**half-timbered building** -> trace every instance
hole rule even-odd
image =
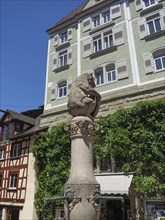
[[[39,109],[28,111],[22,113],[18,113],[10,110],[3,111],[4,114],[0,120],[0,126],[1,130],[0,135],[0,220],[14,220],[31,219],[36,220],[38,219],[36,213],[34,205],[34,196],[36,183],[35,172],[35,161],[31,149],[33,143],[35,139],[36,134],[46,128],[44,127],[40,128],[40,116],[42,113],[42,108]]]

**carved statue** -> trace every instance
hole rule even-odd
[[[71,89],[70,90],[68,102],[68,109],[70,114],[75,117],[76,116],[86,116],[92,119],[94,119],[94,118],[98,112],[101,98],[100,94],[95,91],[94,89],[96,85],[95,84],[94,79],[91,73],[85,73],[76,78],[72,85]]]

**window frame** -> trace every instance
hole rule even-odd
[[[60,52],[59,53],[59,68],[67,65],[68,63],[68,54],[67,50],[65,50]]]
[[[103,67],[99,67],[95,69],[94,72],[95,83],[97,87],[102,85],[105,84],[105,80]],[[103,71],[100,71],[101,70]]]
[[[124,79],[129,78],[128,67],[127,62],[128,61],[124,59],[122,60],[118,60],[114,62],[111,62],[105,63],[97,67],[93,70],[94,76],[96,87],[103,86],[101,85],[106,85],[117,82]],[[113,80],[109,81],[108,78],[108,74],[109,72],[107,70],[108,67],[112,67],[110,75],[111,74],[115,74],[116,75],[112,76]],[[96,76],[100,76],[98,75],[102,75],[102,82],[100,83],[101,80],[99,79],[97,80]],[[102,73],[101,71],[102,69]]]
[[[61,34],[60,35],[60,44],[62,44],[68,41],[68,32],[67,31]]]
[[[155,72],[156,72],[160,71],[165,70],[165,61],[163,63],[163,58],[165,60],[165,52],[163,53],[159,52],[161,53],[155,54],[153,52],[154,66]],[[160,63],[162,68],[157,69],[159,68],[157,68],[156,60],[160,60]]]
[[[67,81],[62,81],[58,83],[58,98],[63,98],[67,96],[67,91],[68,93],[67,89],[68,91],[67,86]]]
[[[5,158],[5,148],[4,147],[0,147],[0,160],[4,160]]]
[[[11,154],[11,159],[16,159],[20,157],[21,155],[21,143],[15,143],[17,144],[13,144],[11,147],[11,153],[10,156]]]
[[[96,15],[93,15],[92,18],[92,27],[95,28],[99,27],[101,24],[101,14],[100,13]]]
[[[145,0],[143,0],[144,9],[145,8],[150,7],[158,3],[156,0],[153,1],[155,2],[153,3],[150,2],[154,0],[149,0],[148,1],[148,5],[146,5]]]
[[[107,79],[107,83],[112,83],[116,81],[117,81],[117,77],[115,64],[109,64],[105,66],[105,71]],[[109,80],[109,73],[110,75],[112,80]],[[110,70],[108,71],[107,69],[110,65]]]
[[[104,47],[102,48],[106,49],[110,48],[114,46],[114,38],[113,33],[109,32],[105,32],[107,33],[103,33],[103,43]],[[105,45],[105,38],[109,39],[108,40],[107,43],[108,41],[108,45],[106,47]],[[112,38],[110,41],[110,36]]]
[[[0,190],[2,188],[3,180],[3,172],[0,172]]]
[[[102,21],[102,23],[105,24],[111,21],[110,9],[109,11],[109,9],[104,11],[101,13]],[[107,18],[108,16],[108,20]]]
[[[147,25],[148,35],[150,35],[161,31],[162,30],[161,21],[160,17],[156,17],[152,19],[149,19],[146,21]],[[157,20],[159,21],[158,25],[159,23],[159,28],[156,23]],[[150,23],[152,26],[152,27],[149,25]],[[152,31],[153,28],[154,31]]]
[[[18,172],[10,172],[9,175],[8,189],[11,190],[16,190],[17,189],[18,181]]]
[[[102,39],[102,35],[99,34],[98,36],[94,37],[93,38],[93,53],[95,53],[99,52],[103,50]]]

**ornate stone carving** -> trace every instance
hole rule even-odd
[[[92,135],[92,134],[100,129],[99,125],[92,122],[89,118],[85,117],[76,117],[72,120],[71,124],[69,124],[65,126],[65,130],[70,132],[72,136],[73,135]]]
[[[99,202],[96,201],[95,198],[96,195],[100,195],[100,186],[98,185],[97,184],[91,193],[89,197],[87,197],[88,201],[89,202],[95,207],[97,208],[99,206]]]
[[[85,73],[76,78],[76,79],[73,83],[70,90],[68,102],[68,109],[70,114],[75,117],[78,116],[86,116],[92,119],[92,121],[98,112],[100,104],[101,95],[94,90],[95,84],[94,79],[91,73]]]
[[[72,194],[73,196],[72,200],[70,202],[65,200],[66,206],[67,206],[69,211],[71,211],[74,207],[75,205],[81,201],[81,197],[76,195],[76,193],[74,189],[70,187],[67,187],[66,192],[65,190],[65,195]]]

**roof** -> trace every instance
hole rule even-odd
[[[102,5],[101,7],[105,7],[104,6],[109,4],[109,1],[113,2],[112,1],[112,0],[107,1],[109,0],[96,1],[95,4],[89,4],[89,7],[86,7],[90,1],[94,1],[92,0],[85,0],[84,2],[70,13],[63,18],[58,22],[53,25],[53,26],[46,30],[49,34],[52,34],[56,29],[56,31],[63,25],[67,26],[70,22],[70,24],[74,22],[78,19],[80,19],[85,13],[86,15],[91,12],[88,11],[92,10],[94,11],[100,9],[99,6],[100,8],[100,4]],[[94,6],[98,5],[97,6],[97,7]],[[102,4],[103,3],[105,4]]]
[[[36,117],[36,122],[35,126],[34,126],[31,128],[27,130],[15,135],[11,138],[9,139],[15,139],[23,137],[30,135],[35,134],[48,129],[48,126],[45,126],[41,127],[40,125],[40,121],[41,117],[40,115],[37,119]]]
[[[75,16],[79,14],[83,9],[86,4],[87,4],[89,0],[87,0],[79,6],[70,13],[67,15],[62,19],[54,25],[45,31],[49,32],[51,29],[52,29],[60,25],[73,18],[75,18]]]
[[[133,175],[133,174],[116,173],[114,174],[103,174],[95,175],[96,179],[100,185],[101,189],[101,194],[121,194],[119,195],[127,194],[127,196],[129,192],[129,188],[132,181]]]
[[[27,116],[20,113],[18,113],[14,111],[10,110],[6,110],[5,113],[0,120],[0,123],[3,122],[4,119],[9,113],[12,119],[16,119],[31,125],[35,125],[35,119],[32,118]]]

